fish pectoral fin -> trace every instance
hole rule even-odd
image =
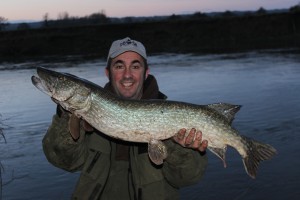
[[[164,143],[161,141],[153,139],[151,139],[148,144],[148,154],[151,161],[157,165],[161,165],[163,162],[163,161],[167,156],[167,149]]]
[[[227,164],[226,165],[225,155],[227,148],[227,146],[223,147],[225,148],[220,148],[208,147],[209,150],[220,158],[223,162],[224,168],[226,168]]]
[[[72,113],[69,120],[69,130],[73,139],[78,139],[80,135],[80,118],[79,118],[73,113]]]

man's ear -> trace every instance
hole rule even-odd
[[[105,73],[108,79],[109,79],[109,71],[107,67],[105,69]]]
[[[145,74],[145,80],[146,80],[150,72],[149,68],[147,68]]]

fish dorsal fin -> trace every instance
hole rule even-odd
[[[241,106],[242,105],[233,105],[225,103],[217,103],[213,104],[210,104],[207,106],[215,110],[220,114],[224,116],[228,121],[229,124],[231,124],[233,120],[236,113],[240,110]]]

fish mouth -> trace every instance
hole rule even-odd
[[[48,87],[47,86],[40,78],[36,76],[32,76],[31,79],[33,85],[38,89],[44,93],[50,96],[52,96],[52,90]]]
[[[32,76],[31,79],[34,86],[41,91],[46,94],[52,97],[54,92],[54,87],[55,79],[58,78],[59,74],[59,73],[47,69],[43,67],[37,67],[37,76]]]
[[[64,96],[59,93],[59,89],[57,92],[56,85],[62,79],[62,73],[59,73],[55,71],[49,70],[45,68],[41,67],[37,67],[37,76],[33,76],[31,77],[32,83],[37,89],[51,97],[52,100],[56,103],[63,102],[69,100],[73,95],[68,93],[65,95]]]

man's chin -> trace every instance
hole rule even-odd
[[[121,90],[119,90],[120,97],[121,95],[123,98],[130,99],[138,99],[143,95],[139,95],[136,90],[137,89],[130,88],[132,89],[125,90],[127,89]]]
[[[122,93],[121,96],[126,99],[134,99],[135,98],[135,94],[129,93]]]

